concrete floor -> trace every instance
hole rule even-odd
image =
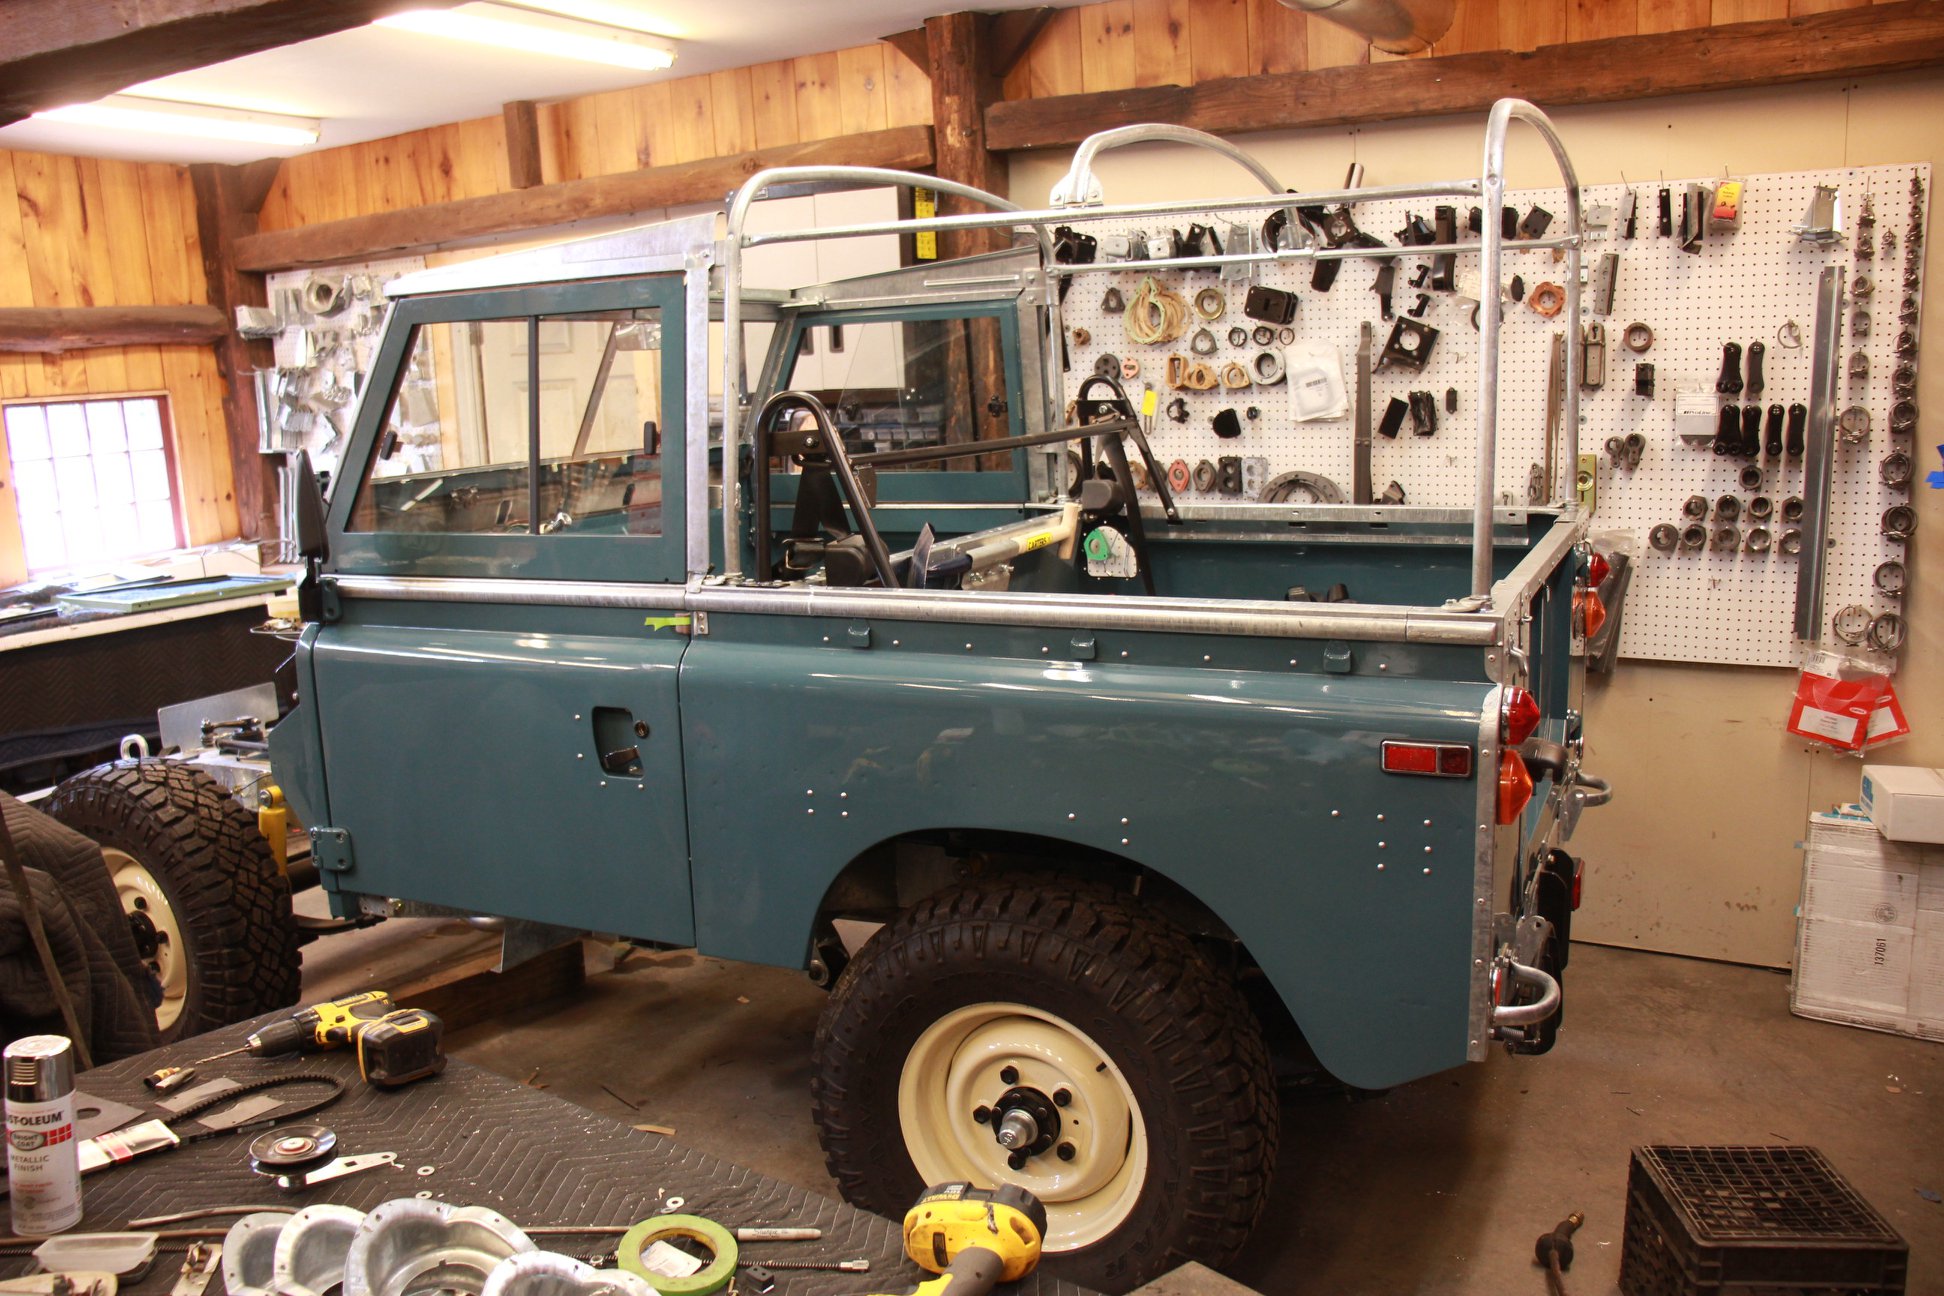
[[[1944,1096],[1944,1046],[1796,1018],[1787,1012],[1787,979],[1776,972],[1580,945],[1568,981],[1569,1019],[1558,1048],[1546,1057],[1493,1059],[1361,1101],[1293,1097],[1284,1104],[1281,1166],[1256,1238],[1228,1273],[1264,1293],[1544,1293],[1544,1280],[1531,1263],[1532,1241],[1572,1210],[1586,1214],[1568,1290],[1576,1296],[1617,1292],[1629,1148],[1642,1143],[1801,1143],[1819,1147],[1911,1244],[1910,1293],[1944,1292]],[[615,954],[590,942],[587,987],[575,998],[451,1036],[454,1055],[624,1122],[666,1125],[691,1145],[807,1189],[833,1194],[808,1113],[809,1049],[823,994],[798,974],[719,962],[692,954]],[[461,924],[421,920],[323,940],[306,951],[306,997],[405,980],[409,968],[454,956],[489,939]]]

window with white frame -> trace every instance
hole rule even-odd
[[[83,567],[180,547],[184,543],[164,400],[160,396],[12,404],[4,407],[4,427],[26,564],[30,571]]]

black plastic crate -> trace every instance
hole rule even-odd
[[[1711,1296],[1716,1293],[1779,1296],[1795,1293],[1904,1293],[1909,1245],[1812,1147],[1650,1146],[1633,1150],[1619,1287],[1626,1296]]]

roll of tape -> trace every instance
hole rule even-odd
[[[616,1250],[616,1266],[645,1279],[663,1296],[712,1296],[729,1285],[737,1267],[738,1249],[733,1235],[724,1227],[704,1217],[677,1214],[655,1217],[636,1224],[624,1234]],[[713,1252],[713,1258],[693,1275],[675,1278],[644,1266],[642,1253],[655,1243],[673,1238],[687,1238],[705,1243]]]

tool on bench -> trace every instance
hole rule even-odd
[[[905,1296],[983,1296],[1001,1281],[1013,1282],[1031,1273],[1039,1261],[1047,1220],[1044,1206],[1025,1188],[1010,1185],[983,1190],[963,1182],[928,1187],[903,1219],[905,1251],[911,1260],[937,1276],[914,1286]]]
[[[363,1078],[382,1087],[395,1087],[439,1072],[446,1061],[440,1049],[442,1022],[435,1015],[420,1009],[398,1009],[385,991],[371,991],[308,1006],[249,1035],[242,1045],[180,1067],[163,1068],[145,1077],[144,1084],[161,1093],[179,1086],[201,1065],[243,1054],[260,1058],[327,1051],[354,1044]]]

